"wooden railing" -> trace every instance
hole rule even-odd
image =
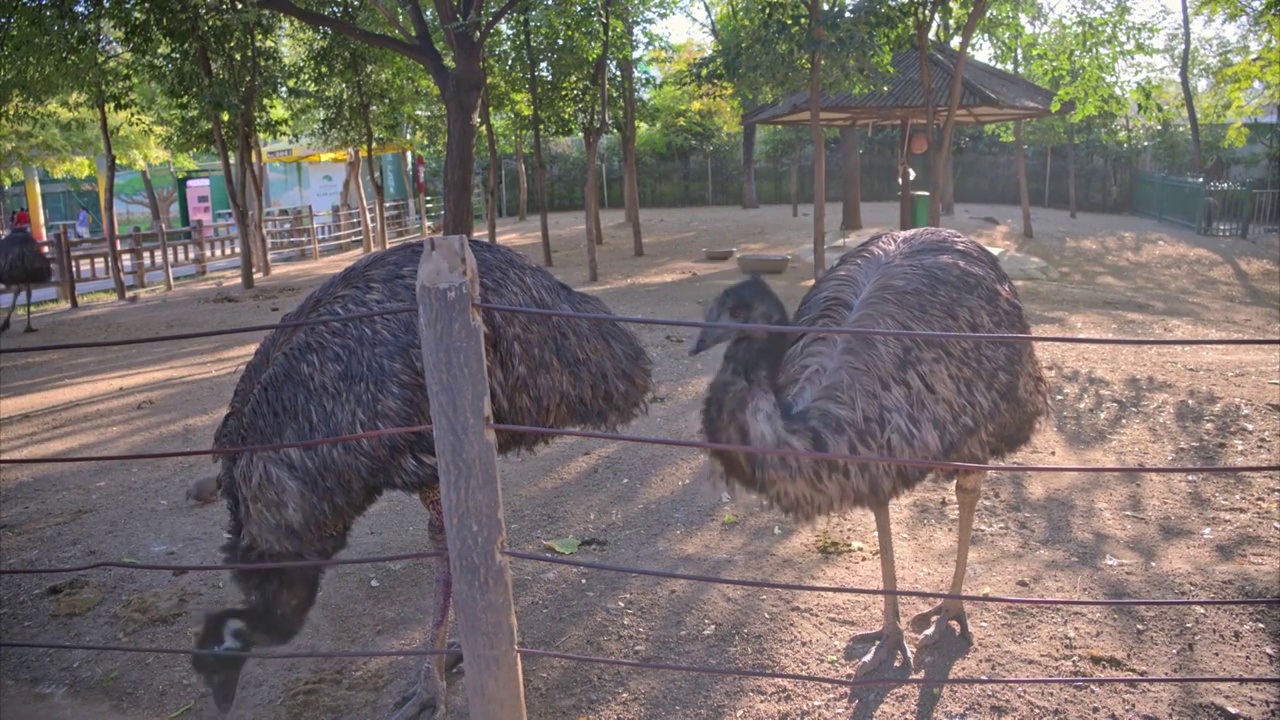
[[[125,286],[141,290],[158,288],[173,289],[174,277],[201,276],[211,272],[239,267],[241,242],[239,230],[233,221],[206,224],[198,220],[189,227],[140,229],[119,233],[117,239]],[[310,205],[291,208],[272,208],[262,222],[271,260],[313,260],[325,253],[342,252],[362,246],[361,214],[358,209],[338,209],[316,212]],[[57,299],[78,307],[78,295],[110,289],[115,285],[105,236],[75,238],[64,224],[40,246],[55,266],[53,285]],[[425,235],[431,210],[439,205],[438,199],[426,199],[414,209],[406,200],[388,202],[384,211],[389,246]],[[376,207],[370,204],[368,212],[372,229],[376,229]],[[54,299],[50,292],[37,290],[35,301]]]

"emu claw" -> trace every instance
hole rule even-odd
[[[963,603],[959,600],[949,599],[941,602],[929,610],[919,613],[911,618],[912,629],[922,628],[932,620],[932,624],[922,634],[917,644],[917,651],[923,650],[935,644],[942,636],[942,631],[948,627],[950,621],[955,620],[959,628],[959,637],[972,644],[973,640]]]
[[[850,642],[855,645],[871,641],[875,642],[875,646],[860,659],[855,670],[855,678],[864,677],[880,666],[887,660],[891,661],[895,654],[902,656],[904,668],[910,671],[913,662],[911,652],[905,642],[903,631],[897,624],[887,625],[881,630],[858,634]]]
[[[447,689],[443,676],[455,670],[459,670],[464,658],[460,652],[440,657],[429,656],[422,667],[420,679],[413,689],[401,696],[397,702],[390,720],[417,720],[422,717],[432,720],[443,720],[446,714]],[[460,642],[454,640],[449,640],[446,645],[447,650],[461,650]],[[438,671],[432,661],[437,659],[441,662],[442,670]]]

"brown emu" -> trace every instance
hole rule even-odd
[[[869,335],[769,332],[706,328],[700,333],[691,355],[728,341],[720,370],[708,388],[701,419],[707,441],[759,447],[977,463],[1004,456],[1025,445],[1048,410],[1048,387],[1030,343],[929,339]],[[813,285],[790,321],[782,302],[758,276],[727,288],[709,307],[706,320],[804,326],[984,333],[1029,334],[1016,289],[992,255],[979,244],[952,230],[928,228],[879,234],[845,255]],[[960,514],[957,559],[950,593],[962,590],[974,511],[985,473],[957,473],[897,465],[853,463],[783,456],[711,451],[713,474],[765,496],[781,510],[804,521],[857,507],[870,507],[875,515],[884,589],[897,589],[887,503],[932,475],[954,479]],[[900,625],[897,598],[885,595],[883,629],[858,636],[855,641],[878,641],[857,666],[860,676],[900,652],[908,669],[912,661]],[[912,619],[919,627],[936,617],[917,647],[935,642],[950,619],[957,621],[963,638],[971,639],[962,602],[947,600]]]
[[[0,284],[13,288],[12,303],[0,327],[0,333],[9,328],[11,316],[16,309],[19,294],[24,286],[26,290],[26,325],[24,332],[29,333],[38,332],[31,324],[31,298],[33,285],[48,283],[52,278],[52,267],[50,262],[41,250],[35,239],[26,228],[16,228],[0,239]]]
[[[241,376],[214,440],[215,448],[296,441],[431,423],[416,313],[400,313],[360,321],[336,322],[274,331],[263,340]],[[303,449],[223,455],[217,485],[231,514],[224,556],[229,564],[331,558],[345,547],[351,525],[387,490],[417,494],[430,514],[429,538],[432,549],[446,550],[432,433],[422,432]],[[494,421],[548,427],[615,428],[644,413],[651,386],[651,360],[634,334],[620,324],[484,310],[482,314]],[[207,614],[197,648],[239,651],[288,643],[301,629],[317,595],[322,572],[318,567],[234,571],[248,605]],[[418,241],[364,257],[317,288],[285,320],[359,313],[415,301],[416,275],[424,243]],[[472,240],[483,301],[536,308],[606,313],[610,310],[596,297],[575,291],[512,249]],[[229,653],[197,655],[192,660],[223,713],[231,708],[245,656]],[[426,661],[416,688],[399,701],[396,718],[413,718],[423,712],[444,714],[444,664]],[[443,559],[437,565],[429,648],[442,649],[446,643],[451,593],[450,565]],[[527,451],[549,442],[548,436],[497,432],[499,453]]]

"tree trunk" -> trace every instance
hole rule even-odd
[[[499,161],[489,104],[489,94],[487,88],[482,93],[480,108],[481,121],[485,130],[488,153],[488,178],[486,198],[486,218],[488,237],[489,242],[496,243],[497,239],[496,223],[498,210]]]
[[[942,183],[941,214],[944,216],[954,216],[955,212],[954,155],[950,152],[948,152],[943,168],[942,175]]]
[[[120,257],[116,227],[114,187],[116,164],[107,116],[104,97],[97,97],[97,107],[100,133],[104,150],[105,164],[103,196],[104,200],[103,215],[103,223],[108,252],[108,260],[111,265],[111,273],[116,294],[118,300],[125,300],[126,294],[122,262]]]
[[[644,248],[639,211],[638,176],[635,146],[634,107],[634,98],[632,98],[631,127],[629,133],[624,122],[623,149],[624,202],[632,233],[634,256],[639,257],[644,256]]]
[[[151,174],[147,163],[143,163],[140,169],[140,173],[148,203],[152,221],[152,226],[153,230],[157,230],[159,225],[164,221],[162,214],[158,197],[156,192]]]
[[[798,208],[799,189],[798,185],[799,179],[799,171],[801,155],[801,147],[797,138],[792,160],[790,177],[791,191],[792,218],[799,217]]]
[[[900,230],[908,230],[912,227],[911,212],[911,181],[909,161],[909,143],[910,121],[903,119],[900,126],[899,161],[899,179],[900,183],[899,200],[899,218]]]
[[[946,197],[950,192],[948,187],[954,126],[962,93],[964,69],[966,64],[969,45],[979,23],[987,10],[987,0],[976,0],[962,28],[957,60],[954,66],[946,119],[942,129],[942,136],[938,150],[934,157],[935,192],[941,191],[940,203],[946,203]],[[931,198],[931,219],[933,203]]]
[[[1182,34],[1183,42],[1179,72],[1179,76],[1188,118],[1191,141],[1191,174],[1198,174],[1202,171],[1203,163],[1200,132],[1189,75],[1189,64],[1191,45],[1190,24],[1187,0],[1181,0]]]
[[[843,173],[843,196],[841,229],[845,231],[854,231],[862,228],[860,201],[861,190],[860,159],[858,130],[856,126],[841,128],[841,161]]]
[[[523,143],[524,137],[522,132],[516,135],[515,145],[516,169],[518,188],[518,221],[524,222],[527,218],[528,200],[527,178]]]
[[[473,232],[473,206],[472,195],[474,186],[476,119],[484,80],[478,57],[470,58],[465,55],[455,54],[455,67],[449,74],[449,82],[439,88],[446,108],[447,133],[444,173],[444,202],[443,235],[464,235],[471,238]]]
[[[822,128],[820,122],[821,84],[821,71],[822,53],[819,45],[813,52],[811,57],[809,99],[809,125],[814,154],[813,171],[814,175],[813,190],[813,226],[814,278],[818,278],[826,271],[825,258],[825,148]],[[810,31],[816,43],[823,39],[821,25],[822,0],[809,0],[810,12]]]
[[[1076,184],[1075,149],[1074,126],[1069,120],[1067,125],[1068,137],[1067,158],[1068,164],[1068,196],[1069,214],[1072,219],[1076,218],[1077,210]]]
[[[584,133],[584,142],[586,154],[586,178],[584,187],[585,225],[587,245],[588,269],[589,281],[596,282],[599,278],[596,246],[598,242],[595,237],[596,229],[596,221],[595,212],[597,201],[597,173],[598,137],[593,130],[589,130]]]
[[[1044,200],[1044,208],[1050,208],[1050,187],[1051,173],[1052,145],[1046,146],[1046,168],[1045,177]]]
[[[374,191],[375,202],[376,233],[375,237],[377,249],[386,250],[388,246],[388,241],[385,210],[385,184],[381,177],[381,163],[377,161],[374,151],[373,137],[371,128],[366,124],[366,135],[367,173]]]
[[[368,213],[367,201],[360,175],[362,161],[358,148],[348,148],[348,164],[351,169],[352,185],[356,195],[356,204],[358,208],[358,216],[361,228],[362,238],[362,250],[366,253],[372,252],[374,247],[371,223]]]
[[[267,206],[265,191],[266,179],[266,166],[262,156],[261,145],[255,134],[251,140],[253,160],[248,167],[248,173],[250,180],[249,188],[253,195],[255,213],[251,217],[251,225],[256,243],[255,254],[258,260],[258,268],[261,275],[265,277],[271,276],[271,264],[268,241],[265,230],[265,218]]]
[[[924,131],[928,140],[926,151],[926,164],[932,171],[928,216],[930,225],[936,227],[941,225],[941,174],[939,166],[935,128],[936,118],[932,79],[932,64],[929,59],[929,42],[928,33],[938,6],[931,2],[923,19],[916,23],[916,37],[925,116],[925,124]]]
[[[529,25],[529,17],[527,7],[521,14],[521,27],[530,94],[531,121],[533,136],[535,172],[535,191],[539,212],[541,241],[545,267],[553,267],[553,259],[549,233],[548,212],[546,196],[546,170],[542,150],[541,125],[538,78],[533,53]]]
[[[1015,145],[1015,161],[1023,228],[1022,233],[1025,238],[1033,238],[1033,234],[1028,187],[1027,180],[1022,120],[1017,120],[1014,125]]]
[[[742,157],[743,188],[742,207],[746,209],[754,209],[759,208],[759,204],[756,185],[754,156],[757,130],[756,124],[745,124],[742,130],[743,134]]]

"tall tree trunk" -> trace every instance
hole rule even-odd
[[[962,29],[957,61],[954,66],[946,119],[942,129],[942,136],[938,150],[934,157],[935,193],[940,192],[943,197],[939,198],[940,203],[946,203],[946,196],[951,192],[948,188],[950,174],[953,132],[962,92],[964,69],[966,64],[969,45],[977,27],[987,10],[987,0],[976,0]],[[930,209],[932,220],[933,202],[931,198]]]
[[[103,197],[104,197],[103,222],[112,277],[117,299],[122,301],[127,297],[122,262],[120,257],[116,227],[114,183],[115,179],[116,163],[106,111],[105,98],[99,96],[96,100],[100,133],[104,148],[105,165]]]
[[[152,221],[152,226],[153,230],[157,230],[160,223],[164,221],[161,210],[160,205],[148,164],[144,162],[140,169],[140,173],[148,203]]]
[[[755,148],[757,132],[757,126],[753,123],[743,124],[742,165],[743,180],[742,199],[742,208],[747,209],[759,209],[759,204],[756,184],[755,169]]]
[[[516,169],[518,188],[518,221],[524,222],[527,218],[528,198],[526,169],[523,142],[524,138],[523,133],[517,133],[515,143]]]
[[[372,130],[370,125],[366,122],[366,133],[365,140],[367,160],[367,172],[375,197],[376,236],[375,234],[376,247],[381,250],[387,249],[388,243],[385,210],[385,184],[381,176],[381,164],[374,153],[374,146]]]
[[[540,225],[541,242],[545,267],[553,267],[553,258],[549,232],[548,212],[546,194],[546,168],[542,151],[541,122],[538,78],[533,54],[529,24],[529,15],[527,8],[521,12],[521,28],[530,94],[531,120],[533,136],[535,173],[535,193],[538,204]]]
[[[954,153],[948,152],[947,156],[943,165],[942,178],[942,183],[941,214],[944,216],[954,216],[955,212]]]
[[[1023,136],[1023,120],[1017,120],[1014,125],[1015,147],[1015,160],[1023,227],[1022,234],[1028,238],[1033,238],[1033,232],[1026,170],[1025,151]]]
[[[481,121],[485,130],[488,153],[488,178],[486,198],[486,218],[488,237],[489,242],[496,243],[497,238],[496,225],[498,209],[499,174],[500,170],[495,136],[491,116],[488,90],[487,86],[482,92],[480,111]]]
[[[930,2],[922,17],[917,19],[916,30],[919,70],[921,79],[925,117],[924,131],[928,140],[926,151],[926,164],[931,170],[931,183],[929,203],[929,224],[937,228],[941,223],[941,173],[937,164],[938,156],[935,126],[937,122],[933,94],[932,69],[928,34],[938,7],[938,3]]]
[[[861,187],[860,158],[858,130],[856,126],[841,128],[841,161],[843,173],[843,196],[841,229],[845,231],[854,231],[863,228],[860,204]]]
[[[644,250],[639,209],[638,175],[635,143],[637,134],[636,123],[636,92],[634,76],[635,26],[633,7],[629,2],[625,7],[624,24],[626,35],[626,49],[621,64],[621,74],[623,86],[623,120],[621,133],[623,165],[623,197],[626,220],[631,225],[634,257],[644,256]]]
[[[797,138],[792,160],[790,178],[791,195],[792,217],[796,219],[799,215],[798,210],[799,186],[799,173],[801,154],[801,147]]]
[[[911,210],[911,180],[909,160],[909,148],[910,120],[903,119],[900,126],[899,159],[899,179],[900,183],[899,200],[899,218],[900,230],[908,230],[912,227]]]
[[[1067,126],[1068,140],[1067,154],[1068,168],[1068,196],[1069,214],[1072,219],[1076,218],[1077,210],[1076,185],[1075,140],[1074,125],[1068,120]]]
[[[259,139],[253,134],[250,141],[252,161],[248,167],[249,182],[248,189],[252,192],[254,213],[250,216],[259,271],[263,277],[271,276],[271,265],[268,242],[265,230],[266,224],[265,218],[267,207],[265,191],[266,179],[266,166],[263,160]]]
[[[220,112],[215,108],[208,108],[215,146],[222,166],[227,193],[234,219],[238,228],[245,228],[249,224],[242,194],[233,182],[232,168],[226,134]],[[240,272],[242,288],[251,290],[254,286],[254,254],[250,245],[242,242]],[[198,41],[194,47],[202,78],[207,83],[213,84],[214,76],[207,46]]]
[[[1044,208],[1050,208],[1050,189],[1051,173],[1052,145],[1046,146],[1046,167],[1045,176],[1044,199]]]
[[[444,207],[443,234],[473,236],[473,199],[475,159],[476,121],[484,79],[478,59],[455,54],[455,67],[449,74],[449,81],[439,88],[446,107],[447,134],[444,173]]]
[[[1191,142],[1191,174],[1199,174],[1203,168],[1203,162],[1200,132],[1189,75],[1189,64],[1191,45],[1190,24],[1187,0],[1181,0],[1182,33],[1183,43],[1179,71],[1179,76],[1189,123]]]
[[[372,252],[374,248],[374,243],[370,218],[368,212],[368,205],[362,181],[360,176],[362,161],[358,148],[348,148],[348,166],[351,170],[352,187],[354,188],[362,237],[362,250],[366,253]]]
[[[587,246],[588,269],[589,281],[596,282],[599,278],[598,269],[595,213],[597,201],[597,173],[598,137],[592,128],[584,133],[584,142],[586,154],[586,178],[584,186],[585,225]]]
[[[814,276],[818,278],[826,271],[825,258],[825,148],[822,128],[820,122],[822,52],[819,45],[811,55],[809,98],[809,121],[811,140],[814,149],[813,224]],[[823,0],[809,0],[810,12],[810,31],[815,42],[819,43],[824,39],[821,24]]]

